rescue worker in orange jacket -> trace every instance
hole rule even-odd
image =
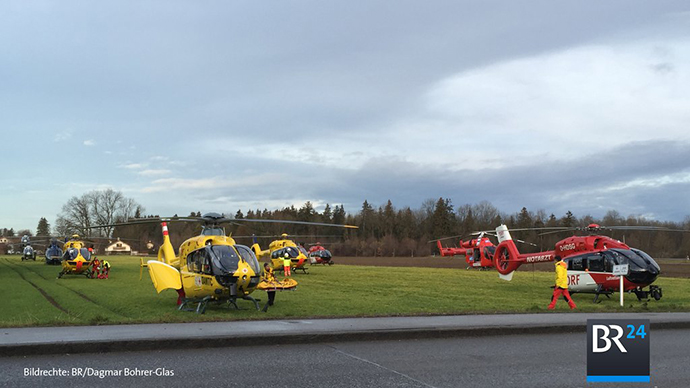
[[[555,283],[554,290],[551,303],[549,304],[548,309],[554,309],[557,301],[560,296],[563,295],[571,309],[575,309],[576,306],[571,297],[568,291],[567,268],[567,264],[563,261],[561,257],[556,256],[555,269]]]

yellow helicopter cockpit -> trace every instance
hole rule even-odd
[[[187,271],[201,274],[212,275],[219,284],[225,287],[236,287],[238,282],[246,284],[245,290],[253,290],[260,281],[261,269],[258,261],[253,253],[248,247],[241,245],[215,245],[207,244],[201,249],[194,251],[187,255]],[[252,270],[241,274],[237,271],[242,267],[241,262],[246,263]]]
[[[86,248],[80,248],[68,247],[63,256],[63,260],[77,260],[80,256],[86,261],[91,261],[91,252]]]

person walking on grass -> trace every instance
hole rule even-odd
[[[557,301],[560,296],[563,295],[571,309],[575,309],[576,306],[571,297],[568,291],[567,269],[567,265],[560,256],[556,256],[555,269],[555,283],[554,290],[551,303],[549,304],[548,309],[554,309]]]

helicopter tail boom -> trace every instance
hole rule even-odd
[[[448,247],[450,248],[443,247],[443,246],[440,240],[437,240],[437,244],[440,254],[445,257],[446,256],[465,255],[467,251],[467,249],[463,248],[456,248]]]

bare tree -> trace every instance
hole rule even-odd
[[[124,222],[135,215],[137,211],[141,214],[144,209],[135,200],[125,197],[121,192],[108,189],[101,191],[92,191],[79,197],[72,197],[62,208],[62,213],[58,215],[56,226],[57,233],[66,235],[75,233],[84,236],[100,235],[106,237],[111,237],[114,227],[107,226],[99,230],[90,229],[92,226],[103,225],[111,225],[118,222]]]

